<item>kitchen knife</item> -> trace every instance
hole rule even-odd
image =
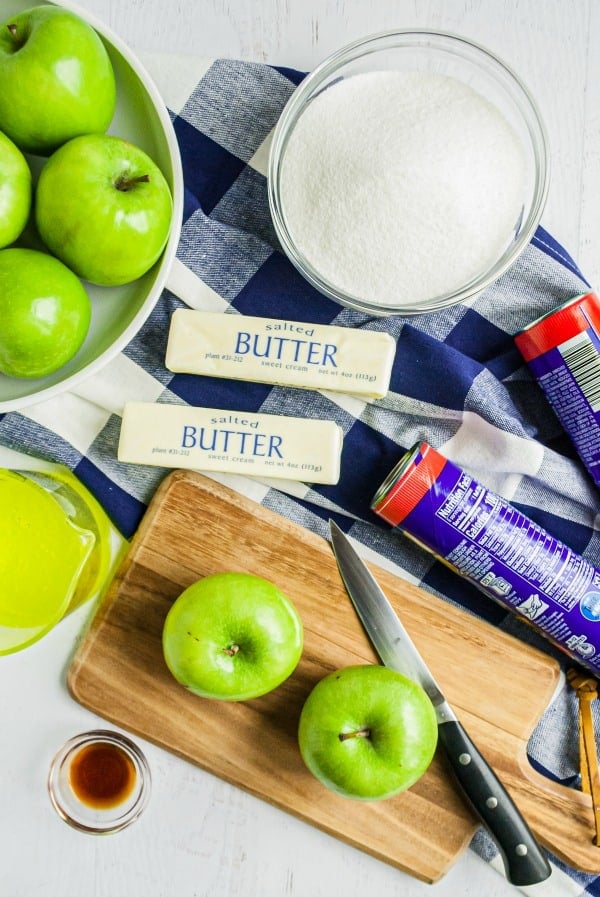
[[[537,884],[551,876],[551,866],[518,809],[492,769],[471,740],[456,716],[385,595],[349,540],[334,522],[330,521],[331,545],[346,589],[366,632],[384,665],[396,670],[421,685],[431,700],[437,716],[439,741],[446,753],[454,773],[472,807],[496,843],[503,860],[507,879],[517,886]]]

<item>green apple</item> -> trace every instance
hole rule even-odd
[[[300,617],[293,603],[271,582],[250,574],[235,572],[226,572],[207,576],[188,587],[176,600],[169,611],[163,627],[163,652],[167,666],[177,681],[195,694],[208,698],[235,701],[248,700],[267,693],[282,683],[294,670],[300,658],[303,644],[303,629]]]
[[[301,755],[310,772],[332,791],[345,797],[366,800],[377,800],[390,797],[411,787],[427,769],[434,755],[437,743],[437,722],[431,701],[422,688],[396,671],[382,666],[365,664],[350,666],[332,673],[319,681],[310,693],[301,711],[298,734]]]
[[[49,159],[41,171],[36,191],[35,218],[40,236],[49,249],[83,279],[99,285],[114,286],[135,280],[147,271],[161,255],[169,234],[172,215],[172,198],[167,182],[157,166],[142,149],[118,137],[106,135],[88,135],[73,139],[57,150]]]
[[[36,250],[21,248],[8,248],[0,251],[0,373],[17,378],[37,378],[45,376],[60,368],[75,355],[84,340],[90,324],[91,304],[87,293],[79,279],[57,259]]]
[[[14,242],[20,235],[24,229],[28,219],[31,206],[32,192],[32,177],[30,168],[24,156],[12,141],[0,131],[0,250]]]
[[[116,101],[116,84],[111,62],[102,40],[93,28],[73,12],[51,5],[39,5],[11,16],[0,25],[0,127],[23,152],[46,155],[68,140],[78,135],[106,131],[112,119]]]

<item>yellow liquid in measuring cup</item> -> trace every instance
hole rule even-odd
[[[16,651],[38,639],[56,624],[66,613],[98,593],[107,577],[111,561],[111,527],[103,510],[73,474],[65,468],[48,471],[13,471],[0,468],[0,654]]]

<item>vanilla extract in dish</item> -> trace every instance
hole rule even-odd
[[[65,743],[52,760],[47,783],[51,802],[60,817],[75,829],[92,834],[107,834],[120,831],[138,819],[149,801],[151,785],[150,769],[142,751],[126,736],[110,730],[94,730],[74,736]]]
[[[92,742],[82,747],[72,758],[69,771],[69,782],[74,795],[83,803],[96,809],[103,810],[114,808],[129,799],[135,787],[137,775],[135,767],[127,752],[117,745],[109,742]]]
[[[491,267],[514,238],[522,212],[526,165],[519,138],[500,111],[467,84],[451,76],[417,71],[375,71],[354,75],[334,83],[315,97],[300,116],[289,137],[281,165],[281,204],[287,227],[299,251],[323,280],[359,299],[392,306],[419,304],[461,288]]]

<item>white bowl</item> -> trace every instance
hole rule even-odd
[[[173,216],[169,239],[161,258],[151,270],[134,282],[117,287],[106,288],[86,284],[92,303],[92,321],[86,340],[76,355],[63,367],[47,377],[32,380],[10,378],[0,374],[0,413],[21,409],[46,400],[72,388],[107,364],[131,341],[151,313],[163,290],[179,241],[183,208],[183,176],[178,144],[169,114],[151,78],[132,52],[114,33],[79,7],[70,3],[45,5],[59,5],[72,11],[88,22],[100,35],[108,51],[115,73],[117,85],[117,101],[115,114],[108,132],[129,140],[144,149],[160,167],[170,186],[173,198]],[[0,0],[0,21],[36,4],[29,0]],[[39,166],[40,161],[32,157],[32,168]]]

